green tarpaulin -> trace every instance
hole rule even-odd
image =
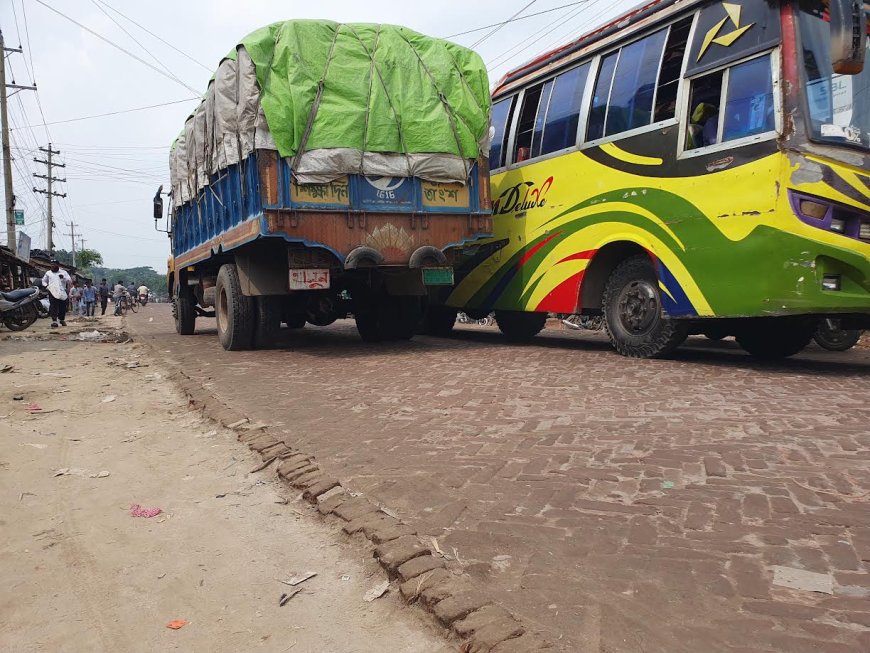
[[[472,51],[444,40],[427,37],[404,27],[369,24],[344,24],[319,20],[292,20],[269,25],[240,40],[254,63],[263,111],[280,155],[293,157],[303,145],[305,150],[345,148],[382,153],[447,153],[474,160],[488,131],[490,99],[487,73],[481,57]],[[304,138],[310,122],[310,133]]]

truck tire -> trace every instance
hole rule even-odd
[[[804,349],[811,341],[818,325],[815,321],[774,319],[769,321],[762,319],[756,320],[747,320],[747,327],[735,337],[738,343],[747,353],[758,359],[765,360],[779,360],[795,355]]]
[[[528,342],[543,329],[547,318],[547,313],[534,313],[528,312],[495,310],[495,318],[499,329],[510,342]]]
[[[362,340],[368,343],[381,342],[382,336],[378,316],[378,312],[375,307],[367,307],[363,310],[357,310],[354,315],[357,330]]]
[[[400,340],[408,340],[412,338],[420,318],[420,302],[417,296],[391,296],[387,295],[382,297],[379,303],[379,312],[381,336],[383,340],[393,341]]]
[[[453,331],[457,316],[457,309],[439,305],[431,305],[427,307],[423,322],[423,333],[431,336],[440,337],[449,337]]]
[[[216,288],[215,310],[219,340],[225,350],[245,350],[251,348],[255,321],[255,310],[253,298],[242,295],[237,269],[234,264],[226,264],[221,267],[217,277]]]
[[[196,312],[194,295],[186,288],[185,291],[180,293],[174,300],[173,305],[173,316],[175,320],[175,324],[176,332],[180,335],[193,335],[195,331]]]
[[[255,315],[253,337],[253,348],[258,349],[265,349],[273,347],[278,336],[281,322],[281,298],[273,296],[261,296],[254,298],[255,310]]]
[[[624,261],[616,267],[606,284],[602,301],[604,312],[606,330],[613,346],[617,352],[625,356],[637,358],[655,358],[667,356],[686,340],[688,332],[686,324],[664,316],[657,275],[649,258],[645,256],[635,256]]]

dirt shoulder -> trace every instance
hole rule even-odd
[[[0,342],[0,368],[13,367],[0,375],[0,552],[0,649],[7,651],[137,651],[160,650],[217,651],[399,651],[427,653],[450,650],[441,634],[398,600],[393,590],[371,603],[362,600],[366,592],[387,578],[374,561],[368,563],[331,528],[307,513],[312,509],[290,495],[271,473],[251,473],[261,462],[229,432],[192,413],[161,367],[136,343],[95,343],[61,339],[75,337],[75,322],[66,333],[51,333],[40,323],[25,336]],[[130,516],[133,504],[162,511],[151,518]],[[103,319],[96,328],[102,332],[118,334],[120,322]],[[318,574],[295,587],[279,582],[309,572]],[[298,588],[303,590],[280,607],[278,598]],[[174,619],[188,622],[177,631],[166,627]]]

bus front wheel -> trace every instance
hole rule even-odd
[[[664,315],[657,275],[651,261],[646,256],[635,256],[620,263],[608,279],[602,300],[607,333],[615,350],[625,356],[637,358],[654,358],[666,356],[674,351],[687,338],[687,328],[685,324],[669,318]]]
[[[499,329],[506,338],[513,342],[526,342],[530,340],[542,330],[545,325],[547,317],[547,313],[537,313],[514,311],[507,311],[495,310],[495,317]]]

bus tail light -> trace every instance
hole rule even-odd
[[[823,220],[826,216],[831,206],[816,201],[804,199],[800,201],[799,205],[801,214],[805,216],[818,220]]]
[[[822,289],[830,291],[839,291],[841,288],[841,279],[840,275],[824,275],[822,282]]]
[[[830,229],[835,232],[843,234],[846,229],[846,221],[842,219],[838,218],[832,218],[830,224]]]
[[[870,241],[870,221],[865,221],[861,223],[859,231],[859,239]]]

